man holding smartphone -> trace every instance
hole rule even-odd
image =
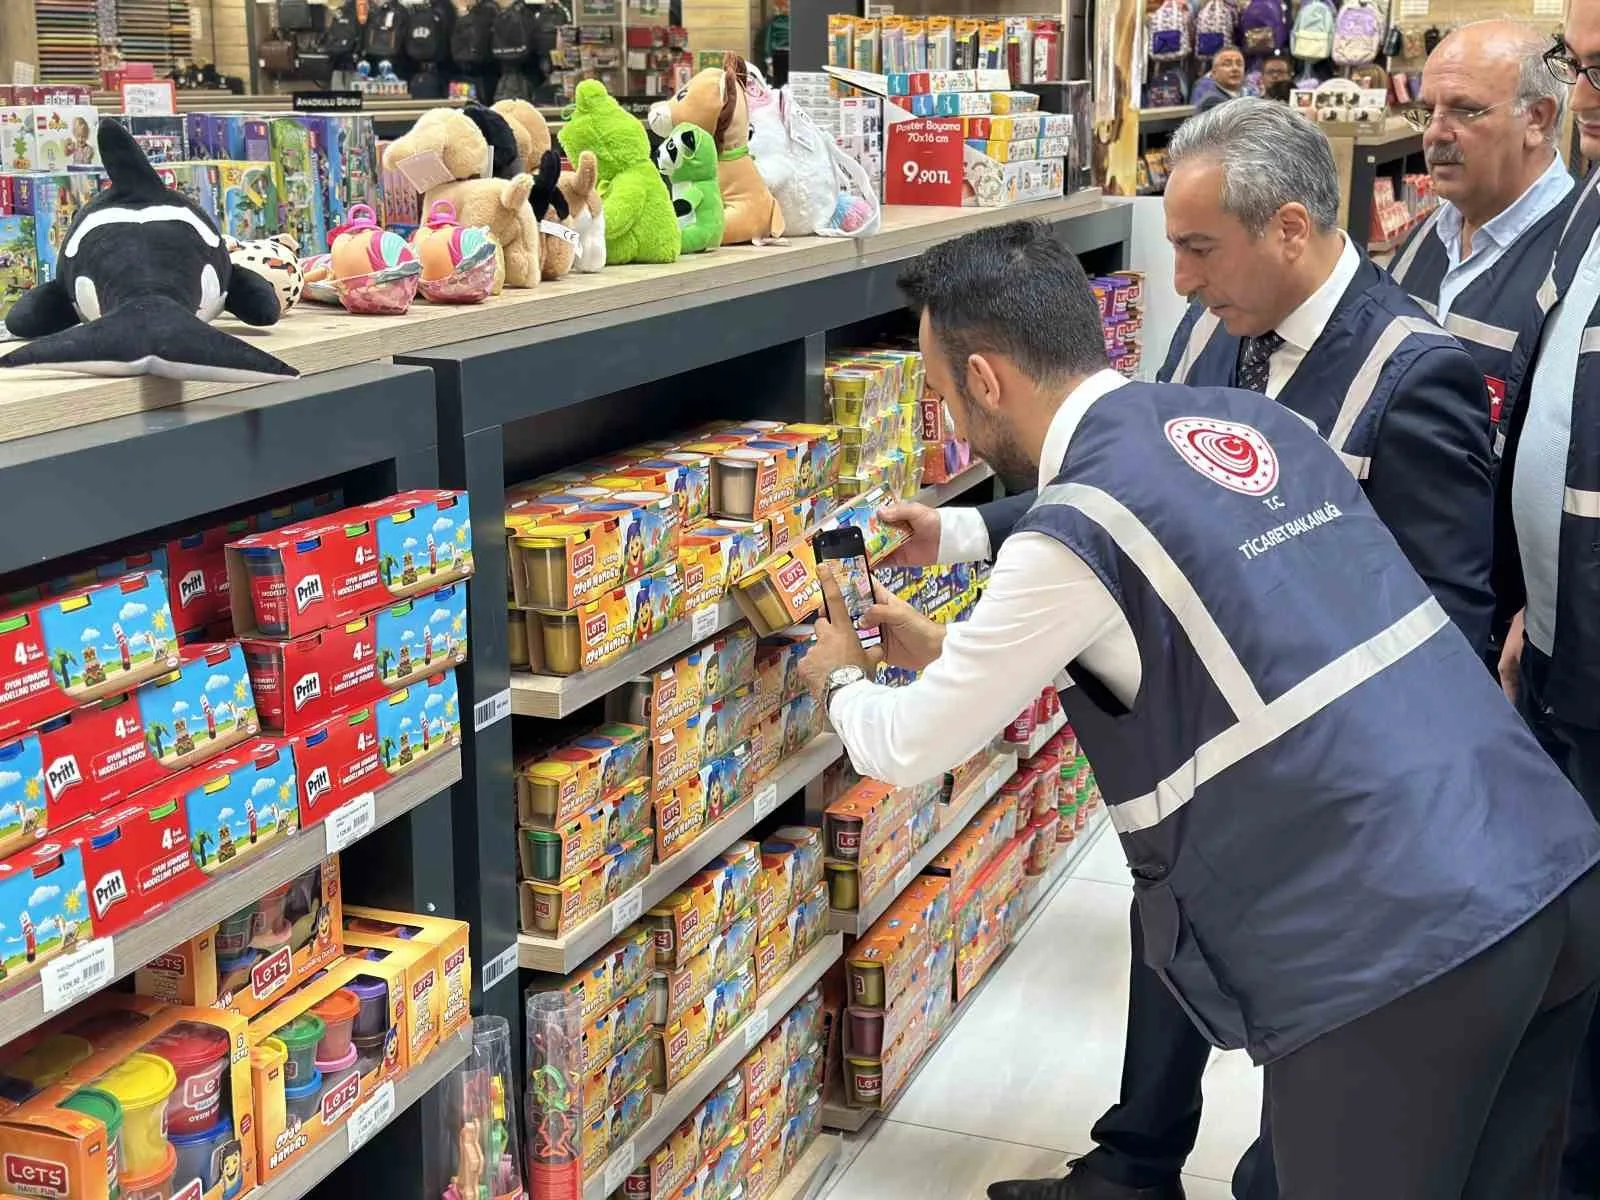
[[[927,668],[911,686],[876,686],[831,569],[823,571],[827,610],[802,669],[860,772],[900,786],[920,783],[970,756],[1065,669],[1067,712],[1089,757],[1133,871],[1145,962],[1212,1044],[1246,1048],[1264,1066],[1278,1181],[1296,1200],[1394,1200],[1543,1194],[1554,1181],[1542,1147],[1559,1135],[1572,1069],[1600,980],[1600,827],[1535,743],[1325,442],[1293,413],[1257,394],[1227,388],[1131,383],[1106,368],[1098,309],[1076,258],[1040,226],[1021,223],[976,232],[925,253],[902,282],[919,314],[928,381],[950,410],[958,431],[1012,485],[1038,483],[1041,495],[998,552],[987,590],[968,620],[937,633],[892,603],[874,607],[889,660]],[[990,1194],[1044,1200],[1082,1195],[1069,1179],[1000,1184]]]

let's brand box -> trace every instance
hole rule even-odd
[[[8,736],[56,717],[75,707],[122,692],[178,666],[179,660],[164,580],[158,572],[148,572],[88,588],[61,598],[31,604],[0,616],[0,736]]]
[[[444,989],[437,949],[426,943],[345,930],[346,962],[363,976],[383,982],[390,1026],[399,1033],[392,1051],[386,1042],[384,1050],[401,1070],[410,1070],[437,1047]]]
[[[241,539],[226,547],[233,623],[240,636],[290,638],[330,627],[470,575],[473,568],[470,517],[465,493],[440,490],[406,492],[377,502]]]
[[[366,929],[370,932],[381,932],[432,947],[438,956],[440,996],[438,1040],[446,1040],[471,1022],[469,1006],[473,977],[468,949],[468,925],[463,921],[350,904],[344,910],[347,927]]]

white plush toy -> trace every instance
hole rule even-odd
[[[772,90],[752,65],[747,89],[750,119],[749,151],[759,173],[780,206],[788,234],[835,236],[868,232],[868,221],[875,228],[876,202],[853,197],[842,176],[842,169],[854,165],[792,100],[787,89]],[[860,172],[860,185],[871,191],[864,172]]]

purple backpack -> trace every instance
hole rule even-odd
[[[1149,56],[1156,61],[1175,61],[1186,57],[1190,54],[1192,44],[1190,11],[1185,0],[1162,0],[1160,7],[1151,15]]]
[[[1280,0],[1249,0],[1239,20],[1243,52],[1249,57],[1278,53],[1283,49],[1287,40],[1287,25]]]
[[[1203,58],[1211,58],[1224,49],[1237,48],[1236,27],[1236,13],[1230,0],[1205,0],[1198,11],[1196,19],[1196,54]]]

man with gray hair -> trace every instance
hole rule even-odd
[[[1245,97],[1193,118],[1178,130],[1169,149],[1170,173],[1164,201],[1168,237],[1176,252],[1175,286],[1194,301],[1172,342],[1159,379],[1201,387],[1235,387],[1263,392],[1316,428],[1358,480],[1373,508],[1452,621],[1481,656],[1487,644],[1493,599],[1489,585],[1492,541],[1489,423],[1482,376],[1468,353],[1358,250],[1338,226],[1339,188],[1330,146],[1318,128],[1281,103]],[[1091,1130],[1097,1147],[1062,1180],[1008,1182],[990,1187],[991,1200],[1182,1200],[1181,1171],[1199,1132],[1202,1075],[1212,1047],[1150,965],[1159,949],[1149,943],[1136,905],[1132,923],[1133,961],[1121,1099]],[[1235,1194],[1261,1200],[1277,1195],[1270,1146],[1263,1143],[1238,1174]],[[1031,495],[998,501],[980,511],[995,549],[1032,501]],[[919,515],[900,505],[884,514],[917,527]]]
[[[1390,270],[1396,281],[1470,351],[1485,378],[1491,420],[1498,432],[1518,325],[1535,307],[1535,296],[1549,271],[1558,239],[1575,195],[1573,179],[1554,146],[1564,115],[1567,88],[1543,64],[1549,38],[1521,22],[1491,20],[1469,24],[1447,35],[1425,62],[1419,102],[1405,114],[1422,132],[1427,164],[1441,204],[1398,251]]]

